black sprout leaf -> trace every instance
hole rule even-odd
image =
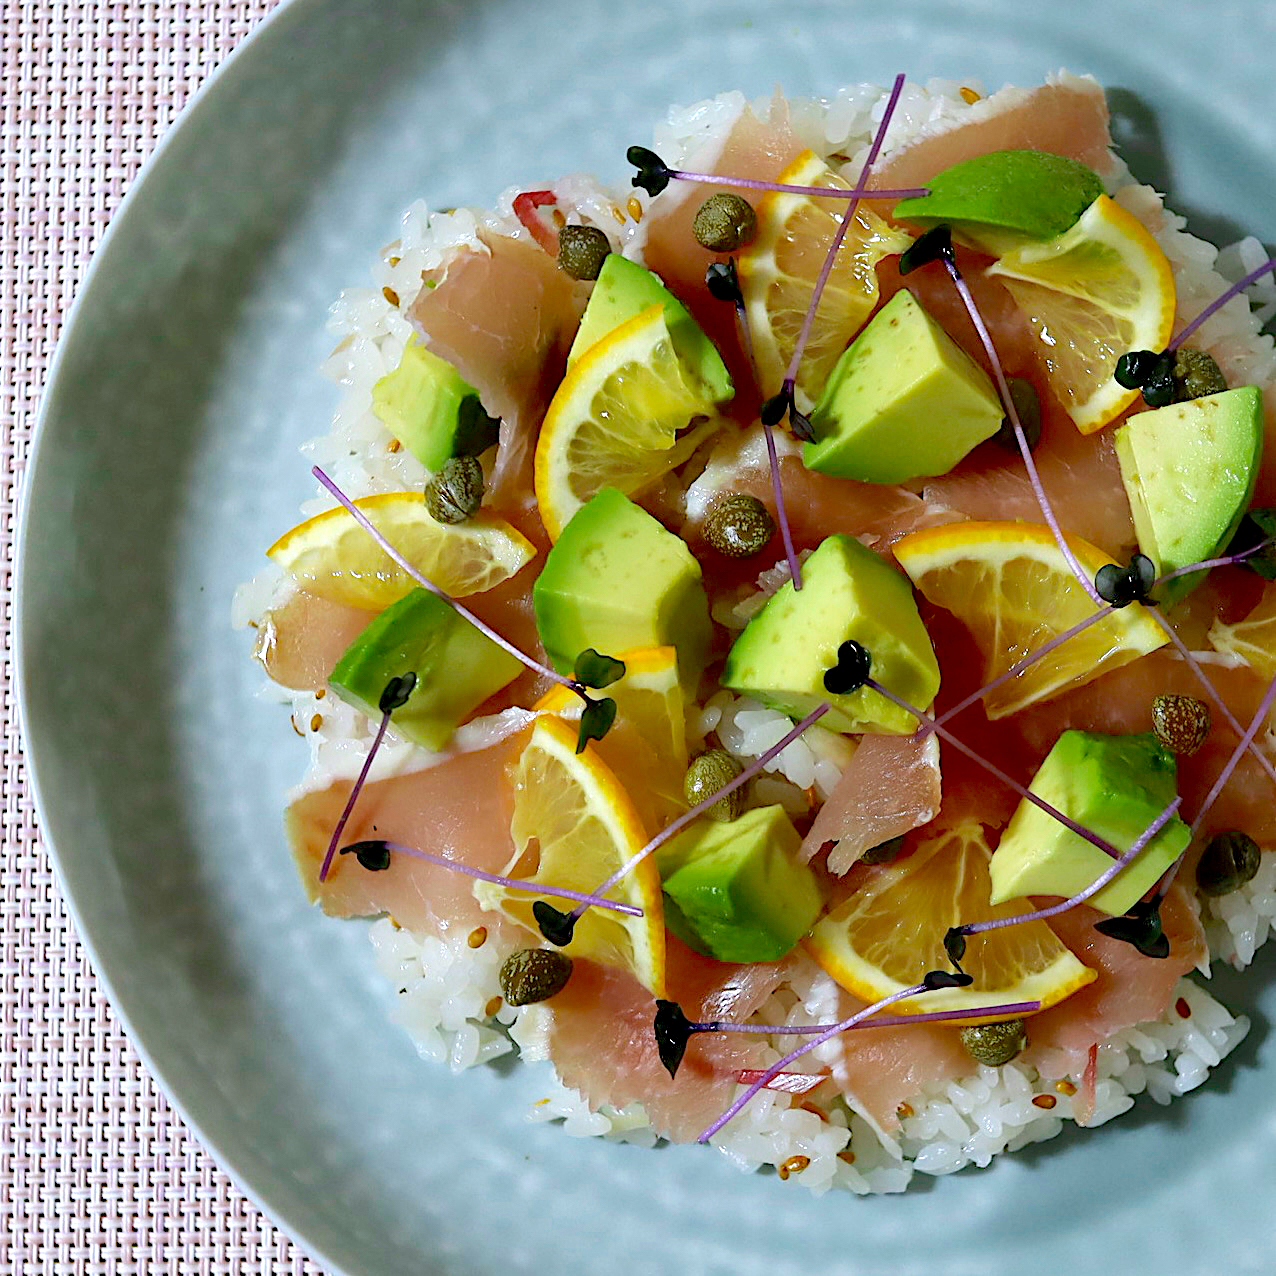
[[[602,740],[607,734],[614,723],[617,713],[616,701],[608,697],[591,699],[582,712],[576,750],[577,754],[582,752],[590,740]]]
[[[1268,581],[1276,580],[1276,543],[1262,544],[1276,536],[1276,508],[1251,509],[1244,517],[1227,549],[1227,554],[1239,554],[1254,550],[1256,546],[1264,545],[1244,559],[1244,565]]]
[[[760,419],[765,426],[774,426],[780,423],[789,410],[791,400],[788,390],[782,390],[763,404],[760,413]]]
[[[1124,916],[1110,918],[1096,924],[1095,929],[1107,936],[1131,944],[1143,955],[1150,958],[1165,959],[1170,953],[1169,938],[1164,934],[1160,913],[1160,898],[1137,902]]]
[[[709,292],[715,299],[737,305],[742,304],[743,299],[735,263],[734,259],[723,262],[714,262],[707,268],[705,280]]]
[[[1127,569],[1114,564],[1104,565],[1096,574],[1094,584],[1098,595],[1115,608],[1122,608],[1134,602],[1146,600],[1156,580],[1155,564],[1144,555],[1135,553]]]
[[[943,943],[946,952],[953,965],[960,970],[960,963],[965,954],[967,946],[966,933],[961,926],[951,928],[946,932]]]
[[[390,867],[391,853],[386,841],[373,839],[350,844],[340,849],[340,855],[354,854],[362,867],[369,871],[384,871]]]
[[[904,276],[916,269],[936,261],[942,260],[955,264],[955,255],[952,244],[951,229],[946,225],[939,225],[927,231],[915,241],[901,256],[898,267],[900,276]]]
[[[671,1077],[675,1077],[694,1029],[679,1005],[672,1001],[657,999],[654,1023],[654,1032],[660,1061]]]
[[[656,153],[648,148],[635,145],[628,148],[626,154],[627,161],[638,169],[632,180],[632,186],[644,188],[651,196],[657,195],[665,189],[672,176],[672,171]]]
[[[533,915],[544,938],[549,942],[559,947],[567,946],[572,940],[577,919],[575,914],[557,909],[543,900],[536,900],[532,906]]]
[[[576,658],[574,669],[574,678],[585,687],[599,689],[610,685],[624,676],[626,669],[625,664],[621,661],[600,653],[591,647],[583,650]]]
[[[1154,375],[1166,357],[1164,354],[1145,349],[1124,353],[1117,361],[1114,376],[1118,383],[1128,389],[1141,389]]]
[[[973,984],[973,976],[960,972],[951,972],[937,970],[926,973],[922,982],[927,991],[934,991],[947,988],[965,987]]]
[[[378,708],[382,714],[391,713],[400,708],[407,702],[415,688],[418,680],[414,672],[410,672],[391,678],[387,683],[380,697]]]
[[[800,442],[814,442],[817,436],[808,416],[798,410],[795,403],[790,408],[790,424],[793,434]]]
[[[871,658],[869,652],[855,640],[848,640],[840,645],[837,652],[837,663],[825,671],[822,684],[829,693],[837,695],[849,694],[861,688],[870,676],[871,668]]]

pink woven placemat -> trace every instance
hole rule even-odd
[[[141,1065],[99,987],[65,910],[27,794],[12,676],[11,636],[16,497],[52,352],[87,263],[140,164],[207,76],[279,0],[3,0],[0,6],[0,55],[3,59],[0,206],[0,575],[4,664],[0,709],[3,742],[0,961],[3,974],[3,1027],[0,1033],[0,1272],[105,1275],[132,1273],[319,1273],[321,1269],[241,1195],[184,1126]]]

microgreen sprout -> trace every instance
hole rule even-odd
[[[615,720],[615,707],[608,711],[603,700],[596,700],[587,693],[586,685],[578,677],[568,678],[529,656],[440,588],[422,573],[385,537],[366,515],[319,466],[313,466],[312,474],[371,537],[383,551],[415,581],[447,604],[469,623],[531,670],[569,689],[583,701],[582,731],[577,750],[581,751],[590,738],[601,739]],[[586,726],[592,734],[585,735]]]
[[[847,640],[838,646],[836,664],[824,672],[823,679],[824,688],[832,694],[839,695],[851,694],[864,686],[871,672],[871,658],[868,651],[855,640]]]
[[[1170,954],[1170,941],[1164,933],[1160,910],[1160,900],[1155,898],[1136,902],[1123,916],[1105,919],[1095,924],[1095,930],[1107,936],[1130,944],[1143,955],[1150,958],[1163,959]]]
[[[699,173],[671,168],[651,148],[635,145],[627,148],[626,159],[637,170],[631,180],[632,186],[644,189],[652,196],[659,194],[674,180],[697,184],[720,185],[763,192],[770,192],[831,199],[854,200],[854,192],[838,188],[789,184],[717,174]],[[928,188],[877,189],[861,194],[861,198],[896,200],[922,197],[930,193]]]
[[[1129,566],[1124,569],[1115,564],[1107,564],[1099,569],[1094,579],[1094,589],[1102,599],[1116,609],[1123,608],[1135,602],[1145,603],[1157,582],[1155,565],[1144,555],[1137,553],[1132,556]]]
[[[421,860],[459,874],[515,890],[557,897],[635,917],[644,916],[641,908],[586,893],[506,877],[474,868],[467,864],[400,843],[378,839],[368,839],[340,847],[340,855],[353,854],[364,869],[371,871],[383,871],[389,868],[393,855],[402,855]]]

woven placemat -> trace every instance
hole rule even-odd
[[[318,1273],[321,1269],[242,1196],[188,1131],[142,1066],[110,1009],[68,918],[28,799],[12,677],[11,637],[16,497],[52,352],[87,263],[140,164],[205,78],[278,2],[267,0],[5,0],[0,7],[0,55],[3,59],[0,272],[0,579],[4,673],[0,694],[3,757],[0,961],[3,973],[3,1028],[0,1034],[0,1272],[111,1275],[130,1273]]]

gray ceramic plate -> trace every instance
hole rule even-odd
[[[1257,1018],[1253,1036],[1205,1091],[1167,1111],[1145,1106],[1113,1126],[889,1199],[811,1198],[771,1177],[745,1177],[704,1149],[647,1151],[574,1140],[522,1120],[538,1081],[485,1069],[459,1078],[423,1063],[385,1017],[387,1000],[360,926],[331,923],[305,906],[281,837],[281,799],[304,761],[280,714],[254,699],[259,674],[227,624],[229,598],[312,487],[296,446],[324,426],[335,392],[313,372],[327,352],[325,309],[344,285],[359,284],[409,201],[489,204],[503,187],[579,170],[621,176],[624,146],[645,139],[662,107],[734,87],[808,94],[896,72],[1030,83],[1062,65],[1112,85],[1119,135],[1135,163],[1207,236],[1276,238],[1275,9],[1259,3],[1153,6],[1105,0],[1027,6],[1021,0],[931,1],[697,0],[620,7],[593,0],[535,6],[511,0],[293,0],[235,57],[183,117],[115,220],[62,343],[26,493],[20,627],[25,719],[43,821],[70,902],[114,1003],[155,1073],[236,1180],[333,1268],[360,1274],[846,1272],[922,1276],[1047,1270],[1142,1274],[1270,1271],[1266,1186],[1276,1178],[1269,958],[1223,992]]]

